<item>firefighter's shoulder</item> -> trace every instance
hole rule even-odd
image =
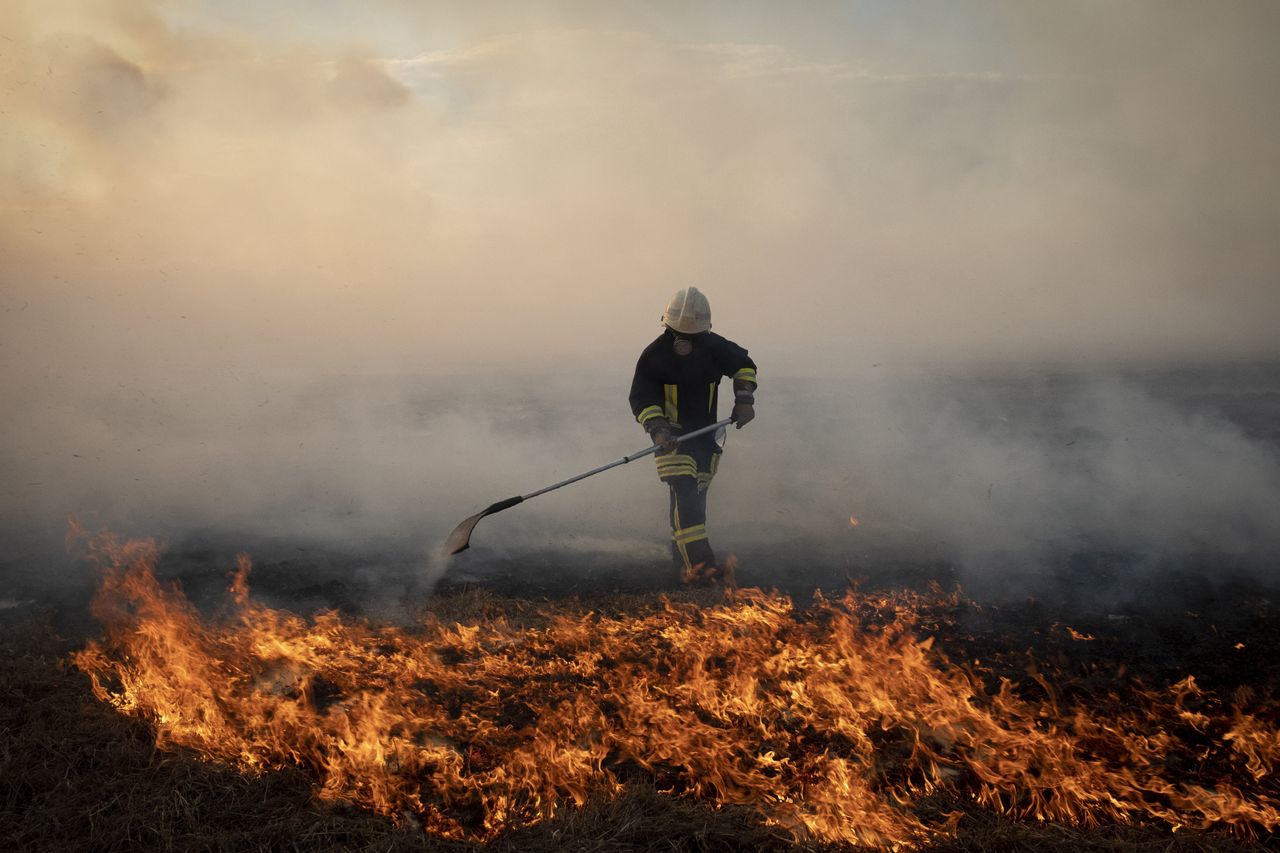
[[[746,348],[733,341],[713,332],[708,332],[708,348],[720,355],[732,357],[745,357],[749,351]]]
[[[671,345],[669,337],[664,333],[646,346],[640,356],[640,363],[664,364],[671,352]]]

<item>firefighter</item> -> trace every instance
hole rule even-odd
[[[714,432],[677,444],[676,439],[683,431],[692,431],[717,421],[718,388],[722,377],[732,378],[734,397],[732,413],[737,429],[752,421],[757,368],[744,348],[712,332],[708,298],[693,286],[676,292],[662,317],[664,332],[643,350],[637,363],[629,397],[632,412],[654,443],[662,447],[655,456],[659,479],[669,486],[673,560],[683,583],[708,583],[725,579],[725,567],[717,563],[706,530],[706,497],[722,451]]]

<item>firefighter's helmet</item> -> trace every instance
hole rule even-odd
[[[691,335],[708,331],[711,327],[711,314],[708,300],[704,294],[694,286],[676,291],[662,317],[662,322],[669,328],[679,333]]]

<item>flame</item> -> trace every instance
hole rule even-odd
[[[204,620],[177,589],[154,578],[157,545],[102,534],[90,546],[105,570],[93,608],[106,634],[73,656],[99,699],[149,722],[161,747],[182,747],[253,774],[293,765],[312,774],[321,799],[356,804],[398,820],[416,820],[433,836],[482,840],[541,820],[640,778],[673,795],[754,808],[762,820],[798,837],[909,849],[947,834],[961,815],[931,812],[922,799],[941,792],[1021,818],[1082,824],[1155,819],[1173,828],[1227,825],[1247,835],[1280,829],[1273,774],[1280,761],[1280,730],[1239,705],[1226,709],[1189,677],[1163,690],[1134,688],[1104,709],[1064,702],[1045,675],[1032,670],[1031,683],[1019,685],[949,661],[929,634],[960,602],[959,593],[847,593],[800,610],[783,594],[731,589],[722,604],[707,607],[669,601],[622,615],[550,607],[534,627],[491,616],[466,625],[428,617],[411,629],[375,627],[324,612],[309,620],[256,603],[248,594],[249,559],[241,555],[231,582],[232,607],[225,621]]]
[[[859,527],[861,523],[859,519],[855,516],[851,514],[849,518],[849,524],[851,528],[855,528]]]

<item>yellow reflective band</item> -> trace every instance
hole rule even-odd
[[[697,474],[697,466],[693,457],[686,454],[672,454],[664,456],[655,457],[656,468],[660,480],[667,480],[685,476],[696,478]]]
[[[663,413],[660,407],[655,405],[644,408],[637,416],[637,421],[642,424],[656,417],[661,417]]]
[[[693,536],[706,534],[706,524],[702,523],[685,528],[678,529],[673,532],[674,537],[678,539],[687,539]]]
[[[684,545],[677,542],[676,547],[680,554],[682,560],[684,572],[688,572],[692,567],[687,551]]]
[[[678,535],[674,537],[677,544],[685,546],[694,542],[707,540],[708,536],[705,529],[697,533],[685,535]]]
[[[683,568],[687,571],[691,566],[687,551],[684,544],[674,535],[680,530],[679,508],[677,504],[673,504],[672,509],[673,543],[681,557]]]
[[[666,414],[669,420],[675,423],[678,421],[678,387],[675,385],[664,385],[664,405]]]
[[[736,372],[733,377],[734,380],[741,380],[757,384],[756,371],[750,368],[743,368]]]
[[[714,382],[709,384],[709,393],[707,411],[711,412],[714,406],[717,383]]]
[[[696,468],[695,460],[691,456],[685,455],[670,455],[655,457],[655,462],[658,467],[685,466],[692,466]]]

